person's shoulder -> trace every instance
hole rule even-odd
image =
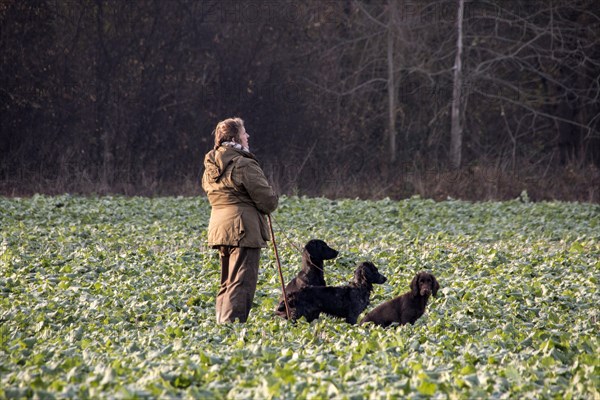
[[[240,152],[240,156],[236,158],[236,162],[239,166],[243,167],[248,166],[254,167],[252,166],[259,166],[259,164],[257,160],[251,153],[245,152]]]

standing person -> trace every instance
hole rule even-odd
[[[278,197],[268,182],[256,158],[249,150],[248,140],[250,136],[245,129],[243,120],[239,118],[229,118],[218,123],[213,133],[215,138],[214,149],[207,153],[204,160],[205,171],[203,175],[202,184],[212,208],[208,231],[208,245],[219,250],[221,269],[221,280],[216,302],[216,315],[218,323],[234,322],[237,318],[241,323],[247,321],[257,285],[260,252],[270,238],[266,215],[272,213],[278,205]]]

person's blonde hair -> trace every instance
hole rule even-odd
[[[213,132],[215,138],[214,145],[215,150],[224,142],[230,141],[234,140],[239,143],[239,136],[244,126],[244,122],[241,118],[236,117],[232,118],[229,118],[219,122]]]

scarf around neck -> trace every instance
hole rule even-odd
[[[232,142],[223,142],[221,145],[228,147],[230,147],[250,153],[249,147],[245,147],[238,143]]]

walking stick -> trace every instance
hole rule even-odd
[[[291,321],[291,318],[288,303],[282,271],[276,243],[275,238],[272,222],[270,213],[267,215],[268,221],[275,255],[280,279],[283,296],[286,311],[287,319]]]

